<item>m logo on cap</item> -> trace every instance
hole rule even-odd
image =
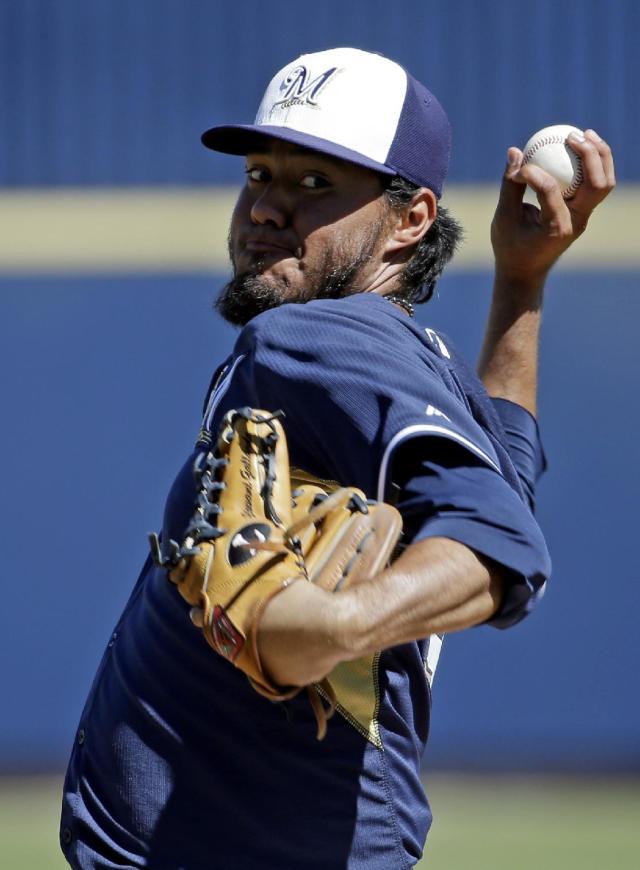
[[[284,108],[299,105],[317,106],[316,97],[331,77],[337,71],[337,67],[332,67],[310,81],[310,75],[305,65],[299,65],[292,70],[281,83],[280,88],[283,98],[275,103],[272,108],[280,107]]]

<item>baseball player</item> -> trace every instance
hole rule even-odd
[[[414,322],[413,305],[427,300],[459,237],[459,227],[439,204],[450,155],[450,123],[435,97],[396,63],[378,55],[345,47],[300,57],[275,74],[253,124],[215,127],[202,136],[207,148],[245,156],[247,175],[230,224],[232,275],[217,304],[221,315],[242,327],[232,353],[214,374],[199,434],[167,497],[161,538],[164,555],[170,540],[182,541],[194,507],[193,459],[212,445],[225,414],[240,407],[283,410],[294,483],[357,486],[369,497],[394,502],[403,517],[402,553],[369,582],[331,594],[307,582],[290,584],[265,605],[254,638],[262,669],[289,700],[268,701],[231,661],[209,648],[198,625],[204,620],[178,593],[163,567],[148,559],[106,649],[80,721],[65,784],[60,839],[72,868],[189,868],[315,870],[410,868],[419,860],[432,817],[418,776],[430,720],[430,686],[444,635],[482,622],[505,628],[521,620],[539,599],[551,569],[545,543],[533,515],[535,480],[545,466],[535,416],[538,331],[545,278],[554,261],[585,228],[590,213],[614,185],[611,150],[592,130],[570,144],[582,159],[585,180],[572,200],[563,200],[556,182],[541,169],[522,165],[521,151],[511,148],[492,232],[496,262],[493,300],[477,377],[447,338]],[[330,677],[337,708],[321,741],[310,702],[295,690]],[[538,194],[539,209],[521,203],[526,183]]]

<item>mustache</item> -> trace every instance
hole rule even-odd
[[[298,259],[302,258],[303,248],[297,239],[285,232],[274,231],[269,228],[257,228],[237,234],[230,232],[227,240],[230,259],[234,263],[234,246],[241,248],[254,244],[281,249],[291,254]]]

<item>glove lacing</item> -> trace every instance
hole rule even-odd
[[[166,570],[173,570],[179,567],[181,562],[199,553],[199,542],[215,540],[227,532],[216,524],[223,511],[218,502],[219,494],[226,486],[220,472],[230,463],[216,449],[198,454],[194,463],[193,471],[197,486],[196,507],[182,544],[170,539],[167,545],[167,554],[163,555],[157,534],[153,533],[148,536],[154,564]],[[267,517],[282,529],[282,537],[263,541],[254,540],[237,545],[242,548],[296,555],[296,564],[304,578],[308,580],[299,533],[309,525],[319,523],[327,514],[352,500],[352,494],[346,490],[338,490],[314,506],[307,515],[284,529],[272,503],[273,485],[276,479],[275,450],[278,434],[274,426],[270,425],[270,433],[260,438],[260,455],[265,461],[265,480],[261,493]],[[305,688],[317,723],[317,740],[323,740],[327,732],[327,722],[335,713],[337,700],[330,681],[326,678]],[[233,425],[238,416],[259,423],[271,424],[273,420],[283,415],[279,412],[268,417],[253,414],[248,407],[229,412],[224,419],[222,440],[229,444],[236,434]],[[203,632],[209,644],[217,651],[217,645],[211,629],[211,603],[205,592],[200,592],[200,604],[203,614]],[[359,510],[367,511],[365,503],[356,505]],[[293,696],[300,690],[296,687],[289,697]],[[318,687],[322,690],[326,703],[324,703]]]

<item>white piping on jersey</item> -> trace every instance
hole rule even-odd
[[[231,380],[235,370],[240,362],[246,357],[244,353],[236,358],[231,367],[227,370],[219,383],[210,396],[206,411],[203,417],[202,429],[210,430],[211,425],[215,411],[219,403],[229,388]]]
[[[527,612],[530,612],[533,608],[542,598],[545,594],[548,580],[545,580],[539,588],[539,589],[534,591],[528,603],[527,608]]]
[[[432,686],[435,673],[445,635],[433,634],[429,636],[426,659],[424,665],[425,671],[429,686]]]
[[[414,435],[421,434],[429,434],[440,435],[462,444],[478,456],[495,470],[501,473],[499,467],[487,454],[468,439],[456,432],[445,427],[431,424],[414,424],[403,429],[394,436],[386,448],[380,467],[377,498],[380,502],[384,500],[388,467],[391,456],[398,444]]]
[[[446,437],[459,443],[471,450],[489,465],[500,473],[500,469],[487,454],[468,439],[456,432],[445,427],[431,424],[415,424],[399,431],[392,439],[386,449],[381,463],[378,482],[378,500],[384,501],[386,479],[390,459],[395,448],[403,441],[416,434],[432,434]],[[432,634],[428,640],[427,656],[424,665],[425,676],[430,687],[432,685],[442,646],[444,635]]]
[[[384,453],[380,468],[378,484],[378,500],[383,501],[385,494],[385,486],[389,462],[393,452],[399,443],[416,434],[433,434],[446,437],[459,443],[471,450],[489,465],[500,473],[500,469],[487,454],[468,439],[456,432],[445,427],[431,424],[415,424],[401,430],[392,438]],[[424,664],[425,675],[429,685],[432,685],[442,646],[444,635],[432,634],[429,638],[426,660]]]

